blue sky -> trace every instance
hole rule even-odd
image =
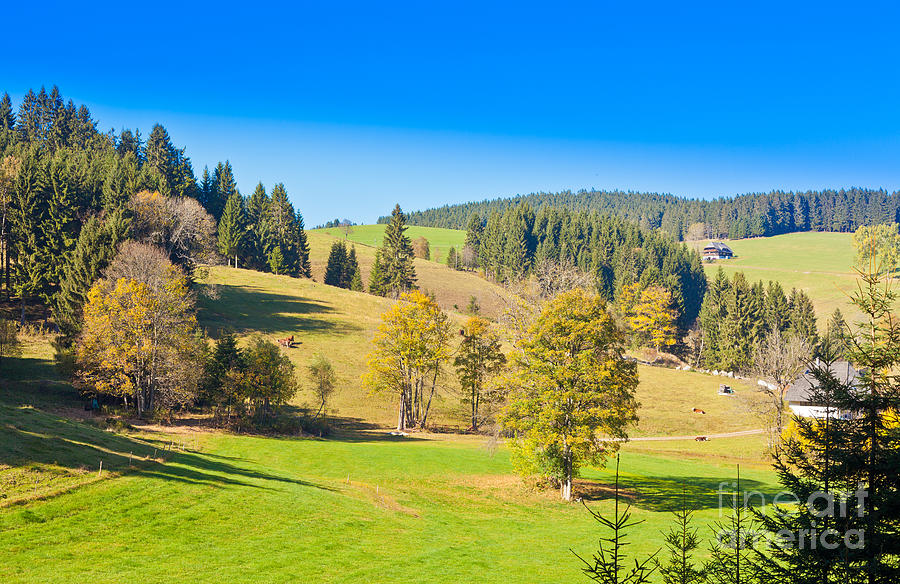
[[[29,87],[58,84],[65,97],[88,104],[102,128],[139,127],[146,137],[153,122],[163,122],[178,145],[186,146],[197,170],[230,158],[242,192],[249,193],[257,181],[283,183],[311,226],[337,216],[368,223],[398,202],[407,209],[535,191],[597,187],[656,191],[701,197],[770,190],[860,186],[900,189],[900,49],[894,35],[900,10],[890,3],[829,3],[470,2],[365,3],[326,2],[286,4],[258,3],[42,4],[40,14],[18,5],[3,9],[11,24],[0,37],[0,87],[18,100]]]

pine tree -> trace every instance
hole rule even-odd
[[[60,284],[60,289],[54,298],[54,317],[62,332],[70,341],[81,328],[81,310],[87,298],[87,294],[91,286],[100,276],[102,271],[114,258],[119,245],[129,236],[131,221],[121,207],[103,217],[93,216],[86,221],[79,234],[78,240],[72,253],[68,257]]]
[[[361,272],[358,262],[355,246],[351,246],[346,263],[346,272],[350,274],[349,279],[349,288],[354,291],[362,292],[364,289]]]
[[[294,231],[296,239],[297,261],[297,275],[301,277],[312,278],[310,258],[310,250],[304,224],[304,220],[299,210],[295,213],[294,224]]]
[[[376,253],[376,258],[371,275],[369,291],[375,295],[397,297],[402,293],[415,288],[416,277],[413,263],[414,255],[410,239],[406,234],[406,219],[399,205],[395,205],[391,219],[385,229],[384,237],[381,244]]]
[[[745,371],[750,364],[752,339],[747,332],[753,329],[753,308],[750,287],[742,272],[738,272],[734,276],[731,286],[725,298],[726,315],[721,327],[719,340],[720,366],[725,369],[735,371]]]
[[[789,299],[789,330],[800,338],[805,340],[809,346],[814,347],[818,345],[818,334],[816,324],[816,316],[812,302],[806,293],[801,290],[792,289]]]
[[[614,514],[610,519],[584,505],[592,516],[610,535],[600,538],[598,550],[589,561],[575,554],[583,564],[582,570],[590,580],[604,584],[646,584],[656,569],[654,561],[658,551],[642,560],[634,559],[634,566],[629,566],[625,549],[629,544],[627,537],[628,530],[641,524],[643,521],[632,521],[629,505],[620,514],[619,475],[619,459],[617,454],[616,461],[616,474],[614,492]]]
[[[710,559],[705,566],[707,581],[713,584],[760,584],[759,572],[754,561],[756,555],[755,551],[759,535],[753,519],[753,515],[748,509],[741,490],[740,469],[738,468],[737,480],[734,484],[735,489],[729,502],[730,512],[724,522],[716,522],[713,528],[715,539],[710,548]]]
[[[227,202],[218,225],[218,244],[219,252],[229,261],[234,258],[234,267],[238,268],[238,255],[243,253],[247,236],[246,217],[243,197],[234,189]]]
[[[455,247],[451,246],[448,252],[447,258],[446,262],[448,266],[453,269],[459,269],[459,259]]]
[[[2,98],[0,98],[0,130],[12,131],[15,127],[15,116],[11,100],[8,93],[4,93]]]
[[[267,237],[265,220],[267,216],[270,201],[263,185],[259,183],[247,201],[248,237],[248,253],[251,266],[257,269],[265,269],[267,264],[266,253],[266,245]]]
[[[849,351],[849,344],[847,337],[849,330],[848,324],[839,308],[836,308],[832,314],[827,324],[826,340],[826,354],[828,354],[836,359],[846,359]]]
[[[769,331],[777,330],[781,332],[787,331],[789,327],[790,311],[787,298],[780,283],[776,281],[769,281],[766,293],[766,299],[765,314],[766,326]]]
[[[225,163],[219,162],[213,172],[211,188],[206,205],[207,210],[218,222],[223,212],[228,200],[238,192],[236,183],[230,162],[226,160]]]
[[[337,240],[332,245],[327,263],[323,282],[327,285],[342,287],[349,287],[349,281],[346,286],[344,281],[347,258],[347,250],[343,240]]]
[[[696,562],[694,556],[700,546],[700,539],[698,531],[692,524],[694,512],[688,508],[686,490],[683,490],[680,509],[673,513],[675,525],[665,535],[666,547],[669,553],[668,561],[659,564],[658,568],[661,574],[664,584],[703,584],[706,579],[706,571],[704,567]]]
[[[268,267],[274,274],[278,275],[285,274],[287,268],[284,253],[283,253],[280,245],[276,245],[271,248],[268,254]]]

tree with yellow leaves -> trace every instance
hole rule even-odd
[[[626,312],[626,321],[642,343],[646,343],[658,350],[676,343],[676,324],[677,312],[672,308],[673,302],[671,293],[665,288],[658,286],[648,286],[638,293],[633,292],[634,301]]]
[[[387,391],[397,393],[399,399],[397,428],[399,432],[410,427],[425,426],[443,364],[449,357],[450,324],[447,316],[432,298],[417,291],[402,294],[399,302],[390,310],[382,315],[382,323],[378,328],[373,340],[374,348],[367,359],[367,370],[362,379],[374,394]]]
[[[624,358],[623,335],[606,309],[604,299],[580,289],[561,293],[547,304],[531,326],[525,339],[518,343],[514,358],[515,370],[504,380],[510,388],[510,398],[502,420],[506,429],[514,434],[513,447],[515,467],[523,475],[539,475],[559,482],[563,499],[571,500],[573,478],[583,464],[600,463],[626,439],[628,427],[637,421],[635,391],[638,381],[636,364]]]
[[[139,244],[130,244],[124,248],[108,270],[109,274],[130,274],[134,277],[108,277],[100,280],[90,289],[84,311],[84,327],[76,346],[79,380],[91,390],[123,398],[126,404],[134,407],[138,415],[157,409],[167,409],[188,403],[194,397],[201,367],[202,346],[185,275],[154,248]]]

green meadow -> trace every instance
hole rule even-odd
[[[285,581],[324,582],[456,582],[551,582],[579,580],[579,563],[572,551],[589,556],[601,532],[582,505],[561,503],[556,492],[533,488],[514,475],[506,445],[490,437],[442,433],[394,437],[387,431],[396,413],[391,395],[370,396],[359,380],[370,337],[388,300],[286,277],[215,266],[201,288],[200,321],[212,336],[227,329],[242,337],[295,335],[300,344],[287,352],[301,371],[317,351],[334,360],[340,384],[330,413],[337,431],[327,439],[233,435],[198,426],[190,416],[174,426],[108,424],[105,418],[86,416],[76,395],[54,367],[48,338],[30,337],[23,356],[6,363],[0,410],[0,558],[4,582],[262,582]],[[762,456],[763,436],[752,434],[700,443],[691,439],[636,441],[622,448],[622,492],[642,524],[632,532],[632,554],[650,553],[659,547],[672,510],[685,492],[701,526],[718,519],[718,485],[732,480],[739,464],[747,487],[770,493],[776,489],[775,476]],[[693,436],[753,429],[759,425],[745,414],[739,399],[715,396],[720,377],[641,366],[639,396],[642,405],[636,437]],[[611,511],[610,467],[585,469],[575,489],[591,508]],[[459,428],[459,397],[449,375],[436,410],[440,428]],[[312,399],[305,390],[295,400],[298,407]],[[739,395],[752,396],[752,387],[737,384]],[[477,277],[434,265],[455,277]],[[323,238],[312,247],[329,245]]]
[[[450,247],[455,247],[458,251],[464,245],[466,232],[461,230],[415,226],[409,226],[406,233],[412,240],[422,237],[426,238],[429,242],[432,261],[445,262]],[[322,232],[335,237],[344,238],[356,243],[374,248],[378,248],[384,233],[385,224],[351,226],[348,234],[343,227],[312,230],[312,232]]]
[[[780,282],[787,293],[794,287],[806,291],[813,301],[821,328],[835,308],[840,308],[846,317],[855,317],[858,312],[850,305],[848,295],[856,289],[856,275],[852,268],[855,262],[855,250],[850,233],[831,233],[806,232],[767,237],[726,241],[736,254],[731,260],[722,260],[705,264],[707,275],[711,278],[720,267],[730,276],[739,271],[743,272],[751,282],[758,280]],[[703,241],[693,244],[699,248],[707,242]]]

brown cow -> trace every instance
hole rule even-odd
[[[278,339],[278,343],[282,346],[289,348],[293,348],[294,342],[294,337],[292,334],[291,336],[286,338],[280,339]]]

